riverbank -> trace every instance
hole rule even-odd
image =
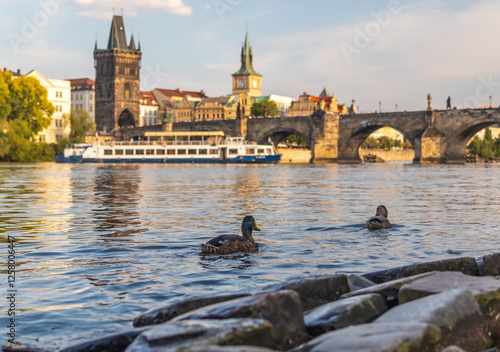
[[[261,288],[252,293],[193,298],[151,310],[135,318],[131,329],[103,338],[63,349],[62,352],[75,352],[106,351],[110,352],[167,351],[236,351],[261,352],[275,350],[301,352],[370,350],[375,351],[484,351],[500,345],[500,252],[477,259],[466,257],[417,264],[360,275],[340,275],[302,279]],[[3,351],[46,351],[34,348],[4,347]]]
[[[404,150],[398,151],[394,150],[388,151],[381,149],[372,150],[370,149],[361,149],[360,147],[359,151],[360,157],[363,161],[364,155],[373,155],[384,161],[411,162],[413,161],[415,155],[414,150]],[[293,148],[278,148],[278,154],[282,155],[280,163],[309,163],[311,158],[311,152],[309,149]]]

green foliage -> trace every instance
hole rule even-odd
[[[11,74],[7,72],[0,72],[0,132],[0,161],[17,161],[22,162],[45,161],[52,161],[55,157],[54,149],[50,146],[44,143],[36,143],[37,134],[50,126],[54,108],[47,98],[48,94],[46,90],[36,78],[24,76],[13,78]]]
[[[299,136],[294,134],[290,135],[283,141],[283,142],[291,144],[295,146],[306,148],[308,147],[306,142]]]
[[[480,139],[477,135],[471,140],[467,146],[467,150],[470,154],[478,156],[482,158],[487,159],[491,157],[500,157],[500,136],[493,140],[491,129],[486,127],[483,139]]]
[[[53,105],[47,99],[48,92],[39,82],[36,78],[30,77],[22,76],[10,81],[10,102],[11,110],[8,116],[8,120],[20,119],[26,121],[33,137],[46,128],[50,126],[52,116],[55,110]]]
[[[275,102],[271,100],[267,99],[253,104],[251,108],[251,115],[254,116],[279,116],[280,114],[279,110]]]
[[[386,136],[383,136],[377,139],[373,137],[369,137],[362,143],[361,148],[368,149],[379,149],[390,150],[394,148],[412,149],[413,148],[410,142],[406,140],[402,143],[399,139],[393,139]]]

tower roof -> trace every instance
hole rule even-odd
[[[130,43],[130,47],[127,43],[124,24],[123,17],[118,15],[113,15],[109,38],[108,43],[107,50],[131,50],[135,51],[137,50],[135,46],[135,41],[132,34]]]
[[[319,96],[320,98],[331,97],[332,97],[326,88],[325,86]]]
[[[242,48],[241,53],[241,66],[239,70],[232,75],[247,75],[249,74],[261,76],[260,74],[255,71],[252,65],[253,57],[252,47],[251,46],[248,39],[248,32],[246,32],[245,41]]]

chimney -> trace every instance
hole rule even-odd
[[[17,72],[20,76],[21,74],[21,69],[17,69]]]

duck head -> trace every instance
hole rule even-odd
[[[245,216],[245,217],[242,222],[241,229],[242,231],[243,237],[247,238],[252,239],[252,234],[253,230],[258,231],[260,231],[260,229],[256,224],[255,219],[251,216]]]
[[[382,216],[386,218],[388,218],[388,213],[387,208],[383,205],[379,205],[377,208],[376,212],[376,216]]]

